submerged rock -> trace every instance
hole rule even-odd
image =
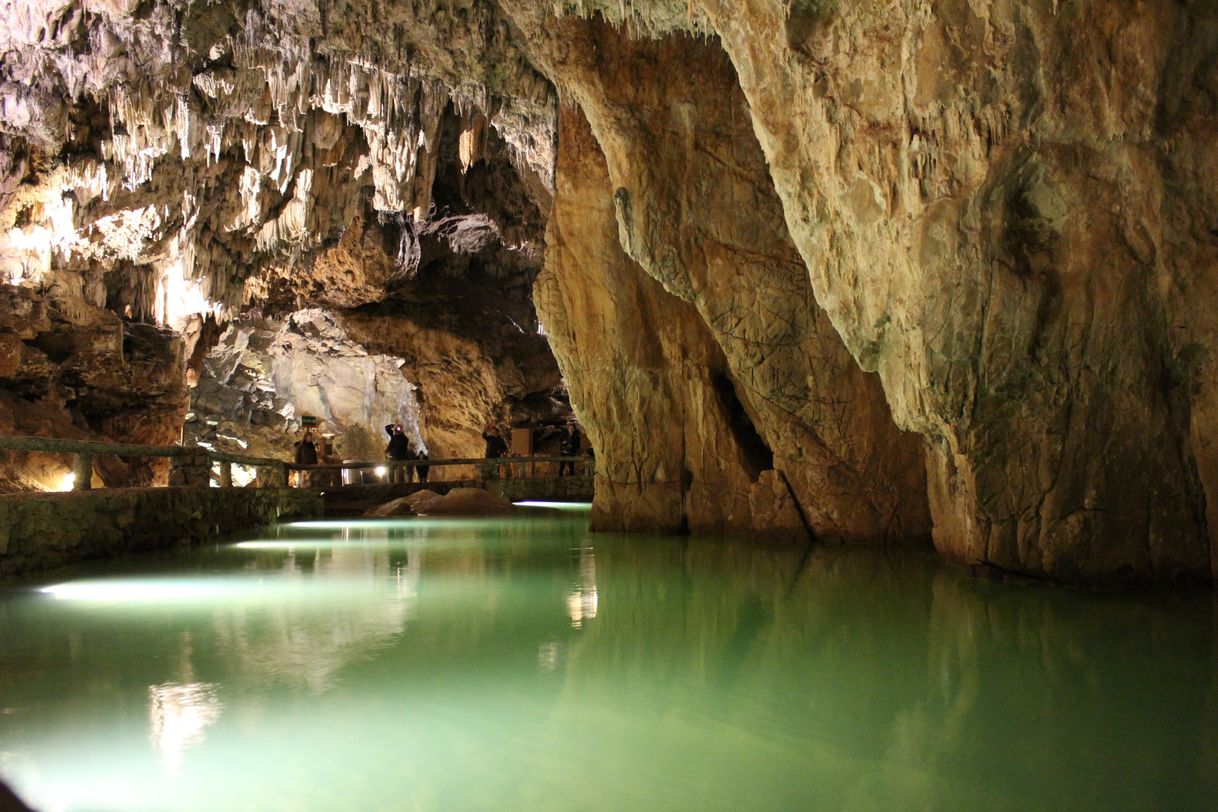
[[[412,497],[401,497],[365,511],[363,516],[367,518],[382,518],[414,516],[416,514],[410,501]]]
[[[422,516],[480,516],[509,514],[516,510],[511,502],[500,496],[480,488],[456,488],[441,497],[429,491],[422,491],[413,495],[417,497],[412,506],[416,514]]]
[[[480,488],[455,488],[443,495],[430,490],[422,490],[371,509],[365,513],[364,517],[375,518],[446,515],[451,516],[478,516],[510,514],[516,510],[511,502],[500,496]]]

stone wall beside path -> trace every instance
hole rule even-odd
[[[285,489],[174,487],[150,489],[110,489],[87,492],[0,495],[0,578],[54,568],[84,560],[110,557],[214,539],[286,518],[301,518],[322,515],[323,501],[319,491]]]

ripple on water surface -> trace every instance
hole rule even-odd
[[[924,555],[761,547],[715,539],[637,538],[586,533],[586,512],[538,508],[512,519],[315,522],[284,525],[243,541],[78,568],[51,582],[0,590],[0,775],[40,810],[635,809],[1218,809],[1218,652],[1211,595],[1112,597],[1053,588],[976,582]]]

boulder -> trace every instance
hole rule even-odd
[[[476,488],[456,488],[444,495],[434,498],[422,498],[415,500],[414,509],[418,515],[429,516],[482,516],[510,514],[516,510],[509,500],[485,490]],[[423,491],[413,495],[419,497],[432,492]]]

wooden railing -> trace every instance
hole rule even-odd
[[[157,446],[22,436],[0,436],[0,450],[64,454],[75,454],[73,490],[90,490],[94,458],[101,456],[169,458],[171,462],[170,485],[209,485],[212,468],[218,464],[220,487],[232,487],[232,465],[243,465],[257,469],[272,485],[290,485],[292,470],[322,476],[296,477],[298,487],[314,485],[327,480],[334,486],[342,485],[344,471],[386,470],[384,481],[392,480],[391,472],[406,468],[404,479],[414,479],[413,470],[425,466],[434,469],[449,466],[474,466],[481,479],[536,476],[538,464],[572,463],[574,471],[583,475],[592,474],[594,460],[586,456],[532,456],[522,457],[365,461],[303,465],[265,458],[234,454],[198,446]]]
[[[428,478],[433,478],[431,470],[448,466],[473,466],[479,473],[479,479],[512,478],[528,478],[537,476],[537,465],[571,463],[574,472],[580,475],[592,475],[594,467],[594,458],[587,456],[560,456],[534,455],[530,456],[507,456],[499,458],[456,458],[442,459],[362,461],[308,465],[289,463],[285,464],[289,471],[308,472],[323,480],[328,474],[332,483],[336,475],[341,482],[344,471],[375,472],[382,468],[384,474],[375,474],[378,480],[388,482],[392,480],[394,471],[403,469],[407,472],[403,479],[417,479],[416,469],[425,467],[429,469]]]
[[[284,461],[228,453],[199,446],[161,446],[115,443],[26,436],[0,436],[0,450],[64,454],[74,454],[72,490],[90,490],[92,486],[93,459],[98,456],[167,458],[171,461],[170,484],[198,485],[208,483],[212,466],[219,463],[221,485],[232,485],[231,466],[236,463],[267,471],[272,482],[286,483],[286,469]]]

